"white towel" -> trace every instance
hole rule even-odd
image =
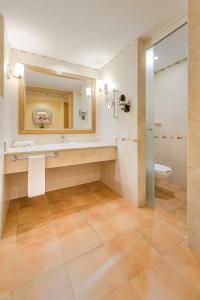
[[[45,156],[43,155],[39,155],[37,156],[30,156],[28,159],[28,197],[32,197],[44,194],[45,192]]]

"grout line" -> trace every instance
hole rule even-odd
[[[74,300],[78,300],[76,297],[74,288],[73,287],[71,278],[66,264],[65,263],[64,269],[65,267],[66,274],[69,281],[70,286],[71,288]]]
[[[189,287],[193,290],[199,294],[200,297],[200,290],[197,289],[199,288],[196,288],[190,284],[190,282],[184,278],[182,274],[177,270],[173,266],[171,263],[168,263],[168,264],[173,271],[178,274],[179,278],[180,276],[181,278],[188,286]],[[163,263],[167,264],[167,262],[163,260],[164,258],[163,256],[162,259]],[[180,241],[179,246],[181,243]],[[165,255],[167,255],[170,253],[168,252],[169,253]],[[175,248],[174,246],[173,250]],[[183,244],[183,241],[182,242]]]
[[[174,227],[169,225],[166,221],[161,219],[160,221],[157,216],[156,221],[157,222],[158,222],[165,225],[172,231],[180,236],[185,240],[187,240],[187,236],[186,236],[179,231],[174,228]],[[166,213],[165,210],[164,213]]]

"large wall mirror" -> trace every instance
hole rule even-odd
[[[38,134],[43,133],[47,134],[52,133],[94,133],[95,131],[95,79],[76,75],[61,73],[51,70],[33,66],[25,65],[24,76],[19,82],[19,134]]]

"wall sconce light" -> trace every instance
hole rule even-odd
[[[24,65],[20,63],[16,63],[14,68],[13,75],[14,77],[21,78],[24,76]]]
[[[123,94],[122,94],[119,99],[119,106],[120,106],[122,111],[126,112],[126,113],[130,111],[130,105],[131,107],[130,101],[129,103],[126,99],[126,96]]]
[[[102,80],[98,80],[97,83],[99,94],[102,95],[104,94],[104,84]]]
[[[110,98],[106,98],[106,102],[105,100],[106,104],[106,108],[108,109],[111,109],[113,105],[113,100]]]
[[[98,80],[98,86],[99,94],[104,96],[104,97],[108,96],[109,92],[109,85],[108,83],[104,83],[102,80]]]
[[[85,120],[87,115],[87,112],[85,111],[79,110],[79,117],[81,120]]]
[[[82,120],[86,120],[88,113],[88,104],[85,102],[84,104],[83,102],[79,110],[79,118]]]
[[[106,107],[107,109],[111,109],[112,107],[113,111],[113,118],[118,118],[118,95],[119,91],[117,90],[112,90],[113,94],[113,96],[107,97],[106,100]]]
[[[7,74],[7,78],[10,79],[10,73],[13,77],[18,78],[22,78],[24,75],[24,65],[20,63],[16,63],[14,66],[13,72],[10,68],[10,65],[8,64]]]
[[[119,95],[118,97],[119,91],[117,90],[113,90],[113,118],[118,118],[118,107],[119,109],[118,100]]]
[[[108,83],[105,83],[104,86],[104,95],[107,96],[108,96],[109,92],[109,90]]]
[[[87,97],[91,97],[91,87],[87,87],[86,90],[86,95]]]
[[[104,86],[104,90],[105,104],[107,109],[111,109],[113,107],[113,103],[114,101],[110,93],[109,92],[109,88],[108,83],[105,83]]]
[[[110,80],[108,78],[108,82],[104,83],[102,80],[98,80],[98,86],[99,94],[103,96],[104,96],[105,101],[105,105],[107,109],[112,109],[113,111],[113,118],[118,118],[119,97],[119,95],[118,97],[119,91],[115,89],[115,87],[114,83]]]

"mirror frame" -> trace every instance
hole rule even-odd
[[[18,133],[21,134],[92,134],[96,133],[96,79],[94,78],[78,75],[62,72],[58,72],[54,70],[36,66],[24,64],[24,75],[26,70],[32,71],[49,75],[78,80],[91,80],[91,91],[92,89],[91,98],[91,114],[92,122],[91,120],[92,127],[88,129],[52,129],[36,130],[38,129],[30,130],[24,128],[24,117],[25,111],[24,107],[25,99],[25,76],[20,78],[19,77],[18,90]]]

